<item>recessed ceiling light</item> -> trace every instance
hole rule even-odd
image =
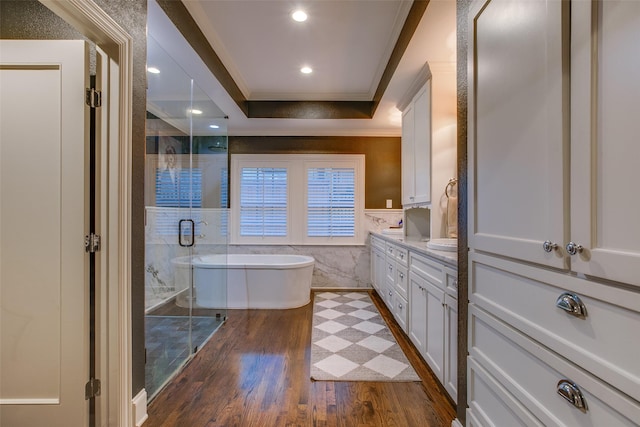
[[[305,66],[300,69],[300,72],[304,74],[309,74],[313,72],[312,68]]]
[[[208,126],[213,129],[218,129],[219,127],[219,125],[212,124]]]
[[[297,10],[292,13],[292,19],[293,19],[298,22],[303,22],[307,20],[307,15],[304,11],[300,10]]]
[[[191,109],[187,111],[191,113],[193,114],[198,115],[199,115],[203,113],[201,110],[195,109]]]
[[[158,68],[154,67],[148,67],[147,70],[150,73],[155,74],[159,74],[160,72],[160,70]]]

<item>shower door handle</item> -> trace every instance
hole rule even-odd
[[[183,219],[179,221],[178,232],[179,245],[183,247],[190,247],[194,246],[195,242],[195,222],[190,219]],[[187,222],[190,229],[190,235],[191,239],[185,243],[182,237],[186,235],[183,233],[184,225]]]

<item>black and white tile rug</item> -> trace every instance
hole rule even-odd
[[[377,309],[366,292],[321,292],[314,295],[311,348],[311,379],[333,381],[420,381],[419,377],[411,366]]]

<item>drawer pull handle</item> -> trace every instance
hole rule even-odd
[[[392,291],[389,291],[389,297],[393,296],[392,295]]]
[[[402,310],[403,306],[402,307],[402,303],[398,303],[400,304],[398,305],[400,310]]]
[[[566,249],[568,253],[572,256],[582,252],[583,248],[582,246],[573,242],[569,242],[566,246]]]
[[[561,309],[572,315],[577,317],[584,318],[587,316],[587,311],[585,306],[577,295],[566,292],[559,296],[556,302],[556,306]]]
[[[400,258],[403,259],[404,259],[404,253],[400,253]]]
[[[558,245],[557,244],[550,241],[551,240],[545,240],[547,241],[543,242],[543,250],[548,253],[549,253],[557,249]]]
[[[399,274],[400,279],[404,279],[404,275],[401,271]]]
[[[557,385],[557,393],[575,407],[581,411],[586,412],[588,408],[584,397],[582,393],[577,385],[568,380],[560,380]]]

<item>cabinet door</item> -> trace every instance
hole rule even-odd
[[[566,257],[561,249],[548,253],[543,250],[543,241],[550,240],[561,248],[566,234],[565,199],[568,181],[564,176],[568,133],[563,111],[568,111],[567,87],[563,83],[562,29],[567,27],[569,2],[537,0],[533,1],[505,0],[501,1],[479,1],[473,4],[470,13],[470,39],[469,60],[470,67],[469,84],[469,127],[470,189],[469,244],[470,248],[566,269]]]
[[[411,271],[409,274],[409,293],[410,291],[409,302],[410,306],[409,313],[409,334],[410,338],[420,353],[424,355],[426,338],[427,312],[427,301],[425,287],[425,280]]]
[[[424,284],[426,300],[426,335],[424,357],[438,379],[443,383],[444,365],[444,357],[445,353],[444,344],[444,291],[427,281]]]
[[[640,179],[640,110],[638,105],[640,91],[640,1],[612,1],[598,2],[572,2],[571,147],[571,241],[583,247],[582,251],[571,258],[571,269],[586,274],[640,286],[640,193],[636,187]]]
[[[454,401],[457,399],[457,347],[458,329],[457,325],[458,311],[457,299],[445,293],[445,317],[444,328],[445,350],[443,381],[445,388]]]
[[[379,293],[384,286],[386,281],[384,252],[375,249],[373,263],[374,267],[374,282],[373,284]]]
[[[414,166],[414,192],[415,198],[412,203],[429,203],[431,200],[431,80],[428,80],[425,86],[416,96],[414,100],[414,153],[412,161]]]
[[[402,118],[401,156],[402,174],[402,204],[406,205],[414,203],[415,190],[414,171],[414,111],[413,104],[410,104],[403,113]]]

